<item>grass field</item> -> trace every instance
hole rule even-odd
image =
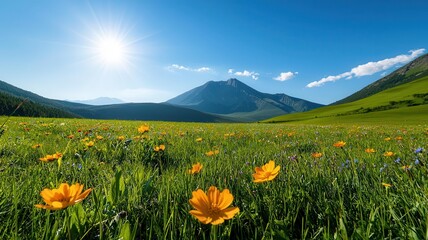
[[[340,125],[240,124],[213,124],[59,119],[11,118],[6,124],[0,139],[0,239],[334,239],[428,239],[428,125],[408,124],[397,125],[352,123]],[[193,191],[200,189],[205,192],[213,185],[221,191],[227,188],[234,197],[230,207],[238,207],[240,212],[220,225],[203,224],[188,212],[194,208],[189,203]],[[82,202],[59,210],[38,209],[35,204],[45,204],[40,194],[41,190],[58,188],[61,183],[84,184],[83,190],[93,189]],[[254,168],[263,166],[271,160],[281,167],[278,175],[269,182],[253,183]],[[198,161],[203,167],[199,173],[190,175],[189,170]],[[59,152],[58,159],[48,162],[38,160]],[[148,132],[137,131],[142,124],[150,127]],[[340,141],[347,142],[342,148],[333,145]]]

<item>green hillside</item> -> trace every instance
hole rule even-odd
[[[38,117],[71,118],[75,118],[80,116],[55,108],[47,106],[28,100],[23,103],[24,98],[15,97],[0,91],[0,116],[5,115],[9,116],[13,113],[14,116],[21,116]],[[21,104],[22,104],[16,111],[14,110]]]
[[[317,123],[324,123],[347,122],[351,121],[357,123],[360,121],[381,123],[386,121],[391,122],[403,123],[403,121],[410,122],[428,122],[428,77],[424,77],[408,83],[397,86],[360,100],[344,104],[327,106],[306,112],[284,115],[262,121],[265,122],[292,122]]]
[[[332,105],[336,105],[356,101],[368,97],[385,90],[407,83],[414,81],[414,80],[428,76],[428,54],[425,54],[393,72],[390,74],[378,80],[349,96],[332,104]]]

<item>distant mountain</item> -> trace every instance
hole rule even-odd
[[[205,113],[191,109],[160,103],[127,103],[123,104],[119,104],[98,106],[91,106],[81,110],[81,114],[85,117],[95,119],[108,119],[131,120],[161,121],[190,122],[232,122],[232,120],[225,117]]]
[[[195,88],[167,101],[166,103],[189,108],[208,113],[219,114],[238,119],[248,121],[257,121],[263,119],[288,113],[300,112],[309,110],[323,106],[323,105],[296,98],[283,94],[272,94],[262,93],[248,86],[236,79],[230,79],[226,81],[211,81],[201,86]]]
[[[101,105],[105,105],[118,104],[125,103],[121,100],[116,98],[102,97],[97,98],[88,100],[68,100],[71,102],[79,103],[83,104],[100,106]]]
[[[23,116],[46,117],[59,117],[63,118],[70,117],[80,117],[98,119],[138,120],[178,121],[197,122],[230,122],[233,121],[229,118],[212,114],[204,113],[194,110],[177,106],[172,106],[168,104],[142,103],[115,104],[109,105],[96,106],[51,99],[46,98],[25,90],[21,89],[0,80],[0,115],[9,115],[16,107],[21,102],[25,99],[27,100],[15,115]]]
[[[368,97],[384,90],[410,82],[423,77],[428,76],[428,54],[425,54],[393,72],[390,74],[384,77],[369,85],[349,96],[332,104],[334,105],[351,102]]]

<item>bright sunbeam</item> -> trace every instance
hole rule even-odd
[[[120,39],[113,37],[106,37],[98,40],[97,44],[97,56],[103,63],[108,65],[113,64],[123,64],[126,59],[126,50],[125,45]]]

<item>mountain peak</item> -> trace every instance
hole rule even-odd
[[[235,78],[231,78],[226,81],[226,85],[229,85],[234,87],[238,87],[240,85],[244,85],[242,82]]]
[[[181,106],[212,114],[228,114],[226,115],[236,114],[245,115],[245,118],[250,121],[255,121],[277,115],[293,112],[304,111],[322,106],[320,104],[312,103],[304,100],[291,97],[284,94],[270,94],[262,93],[252,88],[235,78],[231,78],[226,81],[212,81],[188,91],[166,102],[170,104]]]

